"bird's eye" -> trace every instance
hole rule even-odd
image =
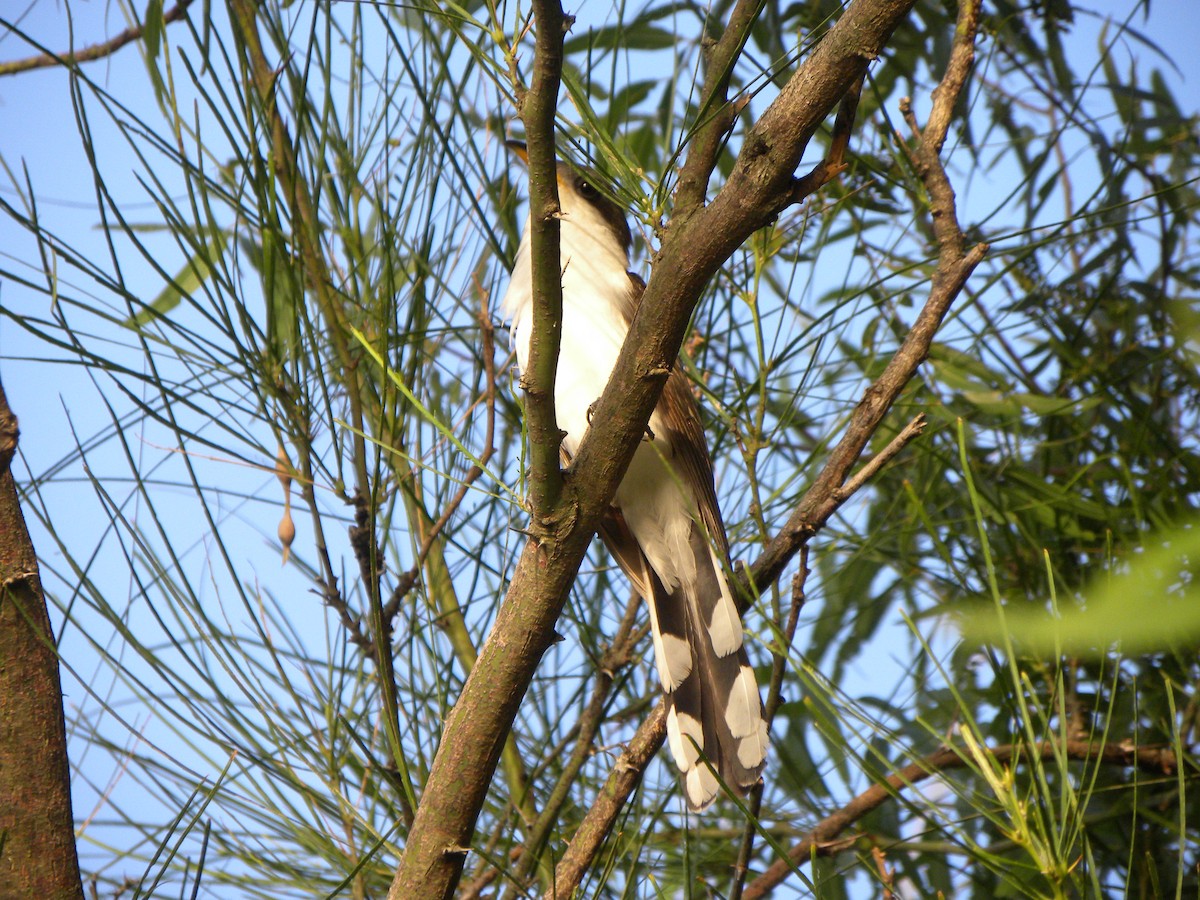
[[[576,180],[576,191],[584,198],[590,200],[594,199],[600,195],[597,189],[589,182],[582,178]]]

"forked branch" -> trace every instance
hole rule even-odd
[[[926,358],[935,335],[948,310],[987,251],[987,245],[980,243],[965,251],[965,237],[958,222],[954,193],[938,154],[946,136],[951,113],[965,87],[973,56],[980,0],[962,0],[951,55],[944,78],[933,93],[934,107],[929,126],[922,132],[915,127],[909,100],[902,101],[902,108],[917,137],[916,146],[907,151],[930,199],[929,210],[937,242],[937,266],[932,278],[929,297],[902,344],[878,379],[867,389],[854,412],[845,433],[819,475],[777,535],[751,567],[752,584],[760,590],[776,580],[792,557],[828,520],[848,496],[847,482],[860,456],[895,401]]]
[[[572,465],[570,488],[555,495],[554,469],[548,459],[541,466],[550,478],[542,485],[531,485],[535,510],[534,539],[526,543],[488,638],[458,700],[447,716],[441,741],[389,897],[449,897],[455,890],[501,747],[538,664],[555,637],[554,625],[584,554],[641,439],[672,362],[677,356],[690,315],[708,280],[753,231],[772,219],[791,196],[788,190],[809,138],[860,77],[913,5],[914,0],[855,0],[750,132],[730,179],[712,203],[668,227],[650,280],[613,373],[593,416],[608,427],[588,430]],[[661,741],[660,711],[639,732],[638,748],[650,756]],[[535,5],[539,45],[544,31],[561,41],[561,10],[557,16]],[[541,166],[533,157],[533,139],[528,120],[532,179]],[[639,779],[644,762],[617,774]],[[543,454],[550,446],[532,435],[530,444]],[[533,207],[534,222],[542,210]]]
[[[779,577],[785,565],[850,497],[924,430],[924,416],[916,416],[884,449],[852,475],[851,471],[892,405],[925,358],[944,316],[987,250],[982,243],[963,253],[964,238],[956,216],[952,190],[938,154],[949,124],[948,116],[965,86],[972,58],[979,0],[964,0],[956,30],[955,45],[945,78],[935,93],[935,123],[921,135],[916,151],[923,162],[919,170],[930,196],[941,198],[933,214],[938,222],[938,267],[925,305],[908,335],[878,380],[868,389],[852,417],[846,433],[814,483],[751,570],[752,585],[760,591]],[[558,896],[569,896],[583,875],[627,797],[640,780],[641,772],[665,737],[661,705],[638,731],[629,750],[621,757],[555,873]],[[842,170],[861,82],[857,82],[842,103],[829,156],[807,176],[794,182],[796,196],[807,196]],[[749,856],[750,838],[748,833],[743,848],[737,891]],[[790,643],[793,616],[789,616],[785,642]],[[798,613],[801,595],[794,599],[793,612]],[[755,812],[761,796],[750,798]]]

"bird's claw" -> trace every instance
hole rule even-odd
[[[592,420],[600,401],[598,399],[589,405],[586,411],[586,421],[589,428],[592,424]],[[652,442],[656,440],[653,430],[647,425],[643,436],[643,440],[648,440]]]

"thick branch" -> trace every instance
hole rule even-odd
[[[83,898],[75,841],[70,796],[70,777],[57,650],[38,570],[37,559],[21,510],[13,475],[6,461],[0,468],[0,799],[0,895],[16,897]],[[0,460],[11,457],[17,437],[16,423],[0,385]]]
[[[756,230],[771,221],[791,200],[797,166],[809,140],[829,112],[846,96],[912,6],[913,0],[856,0],[786,85],[749,134],[729,180],[711,204],[683,220],[670,222],[644,295],[613,374],[592,418],[606,427],[588,429],[572,468],[589,487],[581,518],[590,521],[594,508],[608,503],[636,447],[658,397],[663,378],[677,356],[691,312],[708,281],[735,250]]]
[[[764,897],[791,874],[793,866],[802,864],[814,854],[831,856],[845,847],[843,840],[834,843],[834,839],[853,824],[903,790],[948,770],[973,766],[969,751],[943,747],[924,758],[905,767],[859,794],[843,807],[820,822],[805,836],[788,850],[787,859],[778,860],[759,877],[748,885],[743,895],[744,900]],[[1071,760],[1100,762],[1108,765],[1135,766],[1159,774],[1171,774],[1179,764],[1174,752],[1167,748],[1130,747],[1126,744],[1095,744],[1085,741],[1069,741],[1061,747],[1046,741],[1032,749],[1044,760],[1052,760],[1061,753]],[[997,763],[1004,764],[1029,755],[1029,748],[1024,745],[1003,745],[988,751]]]
[[[592,419],[605,427],[588,429],[572,469],[574,486],[554,509],[555,539],[527,541],[492,631],[449,717],[389,898],[449,897],[457,881],[500,749],[540,659],[554,639],[554,624],[585,552],[644,431],[666,376],[678,353],[689,316],[709,279],[746,238],[787,204],[794,173],[809,137],[865,70],[911,7],[914,0],[856,0],[784,89],[751,134],[729,181],[711,205],[667,229],[659,258],[612,377]],[[650,754],[661,741],[660,730],[639,747]],[[636,781],[641,769],[613,773]]]

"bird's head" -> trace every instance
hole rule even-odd
[[[612,199],[612,192],[603,178],[593,170],[559,160],[556,171],[564,242],[577,243],[580,235],[586,235],[593,240],[615,242],[624,256],[628,257],[632,242],[631,235],[624,210]],[[506,141],[506,147],[527,165],[528,159],[526,144],[515,141]],[[576,236],[570,233],[576,229],[580,230]]]

